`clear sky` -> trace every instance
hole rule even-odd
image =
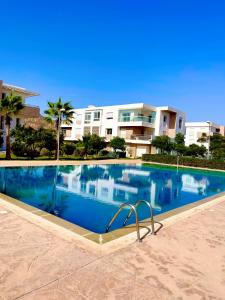
[[[29,99],[28,103],[40,105],[41,109],[45,109],[47,100],[55,100],[60,96],[65,100],[71,100],[75,107],[83,107],[90,104],[97,105],[107,105],[137,102],[144,102],[156,105],[171,105],[186,111],[188,121],[210,120],[225,124],[225,0],[85,0],[40,0],[36,1],[26,0],[0,0],[0,27],[1,31],[0,54],[0,78],[9,83],[22,86],[40,93],[39,97]]]

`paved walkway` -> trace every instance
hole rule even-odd
[[[0,160],[0,167],[9,166],[24,166],[22,167],[29,166],[36,166],[57,165],[74,165],[95,164],[122,164],[126,163],[128,164],[143,163],[141,159],[109,159],[105,160],[80,160],[82,161],[76,160],[58,160],[60,161],[54,160]]]
[[[102,256],[80,248],[76,242],[67,240],[44,229],[11,211],[0,202],[0,299],[18,299],[25,300],[32,299],[43,300],[70,299],[74,300],[87,299],[125,299],[156,300],[171,299],[194,299],[225,300],[225,199],[220,203],[215,205],[210,208],[202,210],[195,214],[164,227],[160,231],[157,236],[149,236],[140,244],[136,242],[122,249],[110,254]]]

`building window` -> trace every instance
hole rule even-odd
[[[80,114],[78,115],[76,115],[76,123],[77,125],[81,125],[82,121],[82,115]]]
[[[179,125],[178,123],[179,129],[182,129],[183,123],[183,119],[181,118],[179,118]]]
[[[84,127],[84,135],[87,135],[91,133],[91,128],[89,127]]]
[[[107,136],[108,135],[112,135],[112,128],[107,128],[106,131]]]
[[[99,121],[100,119],[100,111],[95,111],[94,114],[94,121]]]
[[[107,112],[106,115],[106,119],[113,119],[113,112]]]
[[[99,135],[99,127],[97,126],[93,126],[92,129],[92,134]]]
[[[122,113],[122,116],[121,121],[124,122],[129,122],[131,118],[130,117],[130,112],[124,112],[126,113]]]
[[[0,129],[3,130],[4,128],[4,116],[1,116],[0,119]]]
[[[2,93],[2,99],[4,99],[6,97],[6,93]]]
[[[91,113],[85,113],[85,122],[86,124],[91,122]]]
[[[165,114],[163,117],[163,122],[166,123],[167,121],[167,116]]]

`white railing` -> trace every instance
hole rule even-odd
[[[150,141],[154,138],[153,137],[152,135],[142,134],[133,134],[127,139],[135,140],[139,140]]]

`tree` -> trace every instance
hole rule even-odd
[[[101,137],[95,134],[93,134],[90,136],[89,145],[89,150],[90,154],[97,154],[106,147],[105,137]]]
[[[206,143],[210,140],[210,136],[205,133],[202,133],[202,136],[199,138],[198,138],[197,142],[202,143]]]
[[[62,145],[64,146],[62,148],[63,154],[68,155],[73,155],[75,151],[76,147],[76,145],[74,143],[70,142],[66,142]]]
[[[207,152],[207,148],[202,145],[200,146],[196,144],[191,144],[190,146],[186,148],[186,155],[189,156],[198,157],[198,156],[202,157],[206,157],[205,156]]]
[[[79,141],[76,145],[76,150],[86,156],[89,154],[97,154],[106,147],[106,143],[104,137],[101,137],[95,134],[88,134],[83,136],[81,141]]]
[[[174,142],[174,149],[177,153],[177,155],[184,155],[186,151],[185,143],[185,139],[183,134],[179,133],[177,134],[176,134]]]
[[[0,135],[0,149],[2,147],[4,143],[3,133],[1,130]]]
[[[225,137],[220,134],[216,134],[210,137],[210,151],[214,159],[225,159]]]
[[[63,103],[61,98],[60,98],[55,102],[48,102],[48,109],[44,111],[45,115],[45,120],[49,122],[50,123],[55,124],[56,132],[56,146],[55,150],[56,150],[55,156],[58,160],[58,147],[59,147],[58,143],[60,136],[60,130],[61,122],[68,124],[72,124],[73,114],[73,109],[72,105],[68,102]]]
[[[117,136],[115,137],[113,137],[112,140],[111,139],[109,146],[110,144],[110,148],[111,146],[116,153],[117,153],[118,149],[120,151],[125,151],[125,139]]]
[[[24,157],[28,157],[32,159],[40,155],[41,143],[40,136],[38,135],[38,131],[30,127],[20,126],[16,126],[11,132],[11,136],[14,137],[14,141],[12,144],[12,150],[15,155]]]
[[[5,117],[6,133],[6,159],[11,159],[11,147],[10,132],[11,122],[12,118],[16,116],[24,107],[24,102],[22,97],[18,95],[13,92],[10,93],[10,94],[3,98],[0,102],[0,113]]]
[[[48,155],[51,156],[53,151],[56,149],[57,142],[56,139],[56,134],[55,130],[51,129],[50,129],[41,128],[37,130],[38,141],[39,139],[40,141],[40,148],[42,149],[44,148],[48,150]],[[60,135],[60,145],[63,146],[63,143],[64,137],[62,133]]]
[[[160,150],[160,153],[164,154],[165,153],[169,153],[173,150],[174,146],[173,148],[173,143],[171,141],[169,137],[164,135],[165,136],[157,136],[153,139],[152,143],[152,147],[153,146]]]

